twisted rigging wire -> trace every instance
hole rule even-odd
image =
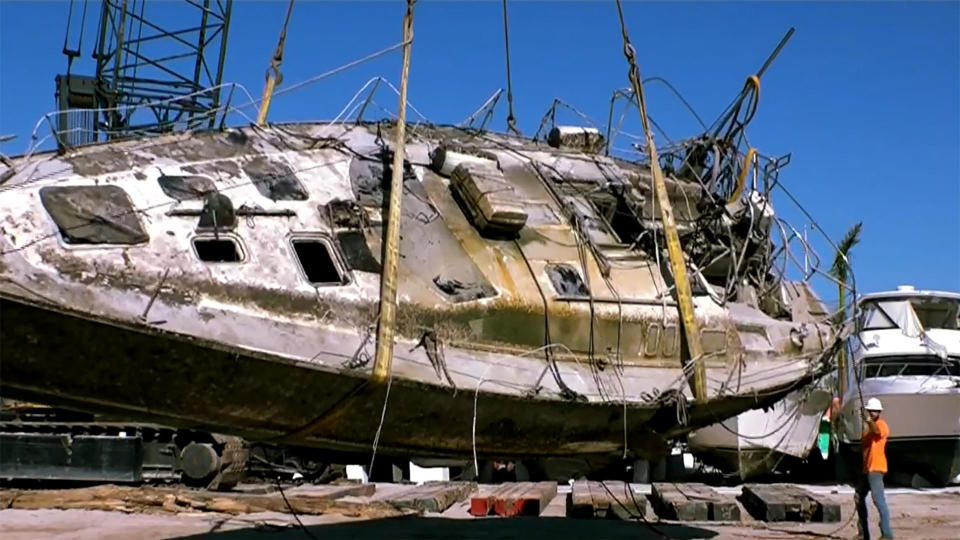
[[[517,126],[513,106],[512,82],[511,77],[510,61],[509,38],[508,23],[507,4],[507,0],[503,0],[502,4],[503,12],[503,20],[505,48],[507,87],[507,95],[508,109],[507,126],[508,130],[518,136],[522,136],[521,132]]]

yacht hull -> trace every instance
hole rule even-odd
[[[902,478],[918,475],[935,486],[960,485],[960,436],[946,437],[890,438],[886,446],[886,453],[888,464],[888,476],[895,475]],[[861,447],[859,442],[844,445],[844,452],[851,457],[851,466],[859,465],[859,457],[861,453]]]
[[[886,449],[890,473],[899,474],[918,474],[936,485],[960,484],[960,386],[948,377],[906,376],[867,379],[862,382],[863,400],[873,397],[879,398],[884,408],[883,417],[892,430]],[[851,396],[843,405],[842,428],[847,449],[859,453],[862,428],[859,401]]]
[[[726,472],[738,475],[742,480],[772,472],[786,457],[805,459],[815,445],[822,416],[829,405],[830,393],[816,386],[786,394],[784,399],[765,409],[751,410],[724,421],[693,432],[688,436],[688,444],[692,452],[700,458],[717,466]]]

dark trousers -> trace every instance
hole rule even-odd
[[[894,538],[890,525],[889,511],[885,499],[883,479],[883,473],[875,472],[861,474],[856,487],[856,505],[861,533],[864,540],[870,540],[866,499],[866,494],[870,491],[874,503],[880,516],[880,523],[881,535],[885,538]]]

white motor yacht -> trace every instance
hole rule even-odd
[[[960,293],[917,290],[909,286],[902,286],[895,291],[864,295],[860,300],[860,332],[850,338],[851,363],[838,424],[840,443],[855,467],[858,463],[862,430],[862,404],[870,398],[879,398],[883,405],[883,416],[892,431],[886,447],[890,473],[918,475],[935,485],[960,484]]]

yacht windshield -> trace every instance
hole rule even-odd
[[[921,323],[925,329],[946,329],[957,330],[960,326],[960,300],[945,298],[912,298],[910,301]]]
[[[949,357],[944,360],[936,356],[928,355],[906,355],[902,356],[888,356],[865,359],[861,366],[862,378],[888,377],[899,376],[960,376],[960,357]]]
[[[924,330],[937,329],[944,329],[955,330],[960,329],[960,300],[940,297],[905,297],[901,299],[881,299],[865,302],[862,306],[861,324],[863,330],[875,330],[901,328],[911,334],[916,321]],[[912,313],[906,308],[908,304],[912,309]]]

